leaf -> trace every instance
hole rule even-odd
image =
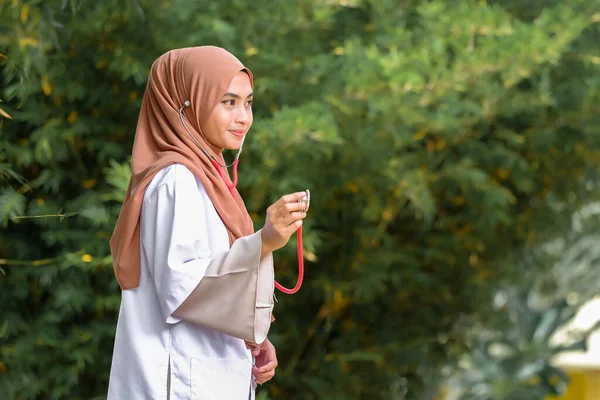
[[[544,313],[540,322],[535,330],[533,337],[534,341],[546,342],[553,333],[554,329],[556,326],[555,322],[558,318],[560,310],[555,308],[549,310]]]
[[[1,327],[0,328],[0,338],[4,338],[8,332],[8,320],[5,320]]]
[[[4,163],[0,163],[0,180],[7,180],[10,178],[14,179],[16,181],[22,185],[27,185],[27,182],[24,177],[15,172],[9,165]]]
[[[24,24],[26,23],[28,18],[29,12],[29,5],[23,5],[22,9],[21,10],[21,16],[20,14],[21,23]]]
[[[430,180],[427,172],[420,170],[414,170],[404,173],[398,185],[398,191],[404,196],[409,199],[411,207],[415,209],[417,218],[422,219],[427,223],[431,222],[435,214],[436,208],[435,200],[428,184]]]
[[[67,212],[60,215],[60,220],[58,221],[63,222],[64,219],[67,218],[74,216],[78,214],[78,212]]]
[[[529,363],[522,366],[518,371],[516,375],[516,378],[521,381],[525,381],[539,374],[545,367],[544,362],[542,361],[534,361],[536,362]]]
[[[52,93],[53,89],[53,88],[51,84],[47,75],[43,75],[42,78],[41,85],[43,93],[47,96],[48,96]]]
[[[574,342],[567,345],[563,345],[554,347],[552,349],[554,354],[557,354],[571,352],[584,352],[588,350],[587,342],[587,338],[583,340],[579,340]]]
[[[384,361],[384,356],[380,353],[361,351],[354,351],[352,352],[339,354],[334,357],[341,361],[348,362],[358,362],[363,361],[374,362],[378,363]]]
[[[18,42],[21,48],[22,46],[23,48],[27,46],[37,47],[39,44],[39,40],[34,38],[26,37],[22,37],[24,38],[20,38]]]
[[[24,215],[26,198],[21,194],[16,191],[12,188],[5,188],[0,194],[0,226],[6,227],[9,219],[18,215]]]
[[[12,119],[12,117],[5,111],[1,108],[0,109],[0,115],[1,115],[9,119]]]
[[[112,193],[107,197],[111,199],[122,202],[126,196],[129,184],[131,173],[131,167],[129,162],[125,162],[121,164],[113,160],[110,160],[109,167],[104,169],[104,172],[106,176],[106,180],[114,189]]]

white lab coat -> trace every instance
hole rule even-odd
[[[259,232],[241,239],[246,243],[245,247],[230,246],[227,231],[201,183],[185,166],[174,164],[161,170],[146,188],[140,220],[141,248],[141,274],[139,287],[123,291],[115,339],[108,394],[109,400],[151,400],[158,399],[181,400],[242,400],[253,399],[256,386],[252,372],[253,359],[243,340],[225,334],[181,319],[173,313],[195,290],[208,268],[213,269],[215,263],[235,263],[235,271],[227,276],[222,290],[235,286],[232,298],[253,299],[255,302],[242,301],[238,308],[256,308],[256,324],[261,326],[265,338],[270,325],[273,302],[273,284],[261,285],[256,281],[274,282],[272,255],[260,259],[262,243]],[[224,313],[217,305],[206,302],[195,306],[207,306]],[[251,275],[235,273],[239,268],[254,271]],[[233,279],[255,280],[231,285]]]

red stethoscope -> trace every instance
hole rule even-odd
[[[214,167],[218,170],[219,174],[232,195],[238,181],[238,177],[237,170],[245,136],[243,137],[242,142],[233,162],[228,165],[221,165],[216,158],[209,153],[202,145],[198,139],[190,132],[183,118],[183,109],[190,106],[190,100],[185,100],[184,105],[179,110],[179,117],[184,127],[188,133],[204,153],[211,161]],[[302,233],[302,226],[300,226],[297,231],[298,270],[298,277],[297,282],[294,288],[290,289],[284,287],[276,281],[274,283],[275,287],[282,292],[288,294],[294,294],[299,290],[303,282],[304,268]],[[298,202],[302,202],[306,203],[306,207],[305,211],[308,211],[310,204],[310,191],[306,189],[306,195]],[[223,167],[226,171],[229,167],[233,167],[233,179],[230,184],[223,171]]]

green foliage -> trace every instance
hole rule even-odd
[[[577,308],[563,301],[543,310],[529,309],[527,292],[510,291],[510,304],[506,305],[508,315],[513,318],[510,325],[516,328],[507,331],[500,328],[480,334],[461,364],[464,370],[458,385],[463,391],[460,400],[502,400],[506,399],[523,400],[545,399],[549,395],[563,394],[568,383],[568,376],[558,368],[552,365],[552,357],[562,352],[568,351],[585,350],[585,343],[588,333],[579,333],[577,340],[568,346],[551,346],[548,342],[562,324],[570,322]]]
[[[575,330],[572,324],[576,313],[582,305],[600,292],[600,273],[596,267],[600,259],[600,252],[590,242],[597,243],[600,234],[598,220],[600,205],[592,202],[573,216],[571,228],[544,245],[524,255],[520,267],[525,271],[520,282],[498,289],[494,297],[494,318],[484,327],[479,326],[473,329],[472,339],[459,364],[459,370],[454,372],[448,384],[457,390],[457,398],[464,400],[542,400],[551,395],[563,394],[569,382],[568,376],[553,364],[559,354],[575,351],[586,351],[589,335],[600,327],[600,320],[587,329]]]
[[[424,388],[435,388],[443,366],[455,364],[471,337],[459,317],[484,319],[491,308],[489,299],[497,283],[518,281],[524,274],[517,261],[523,249],[539,246],[568,225],[568,215],[597,190],[585,184],[596,176],[599,154],[597,105],[599,101],[598,4],[588,1],[545,1],[543,6],[524,9],[519,2],[392,1],[384,0],[274,2],[270,1],[108,0],[102,2],[13,0],[0,3],[0,75],[1,83],[0,198],[0,263],[5,274],[0,276],[0,390],[8,398],[101,398],[105,396],[119,296],[107,246],[127,183],[131,143],[151,61],[170,48],[204,44],[222,45],[238,56],[256,75],[255,123],[240,164],[240,188],[258,229],[262,225],[265,207],[284,193],[309,187],[314,198],[306,228],[307,280],[299,295],[279,298],[271,339],[277,345],[280,364],[276,380],[261,390],[263,398],[327,399],[366,398],[423,398]],[[296,279],[294,243],[276,254],[278,280],[283,283]]]

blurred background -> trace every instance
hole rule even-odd
[[[275,379],[259,390],[257,399],[600,400],[600,337],[592,335],[600,319],[600,189],[598,182],[600,156],[600,0],[300,0],[296,1],[246,0],[0,0],[0,399],[103,399],[106,395],[120,293],[113,275],[108,244],[128,182],[130,154],[140,104],[151,63],[168,49],[208,44],[222,46],[238,56],[255,74],[255,122],[241,155],[239,187],[258,230],[263,225],[265,208],[284,193],[310,188],[313,199],[304,231],[306,275],[302,290],[294,296],[279,295],[270,336],[278,351],[279,365]],[[292,287],[297,275],[295,239],[275,256],[278,281]]]

